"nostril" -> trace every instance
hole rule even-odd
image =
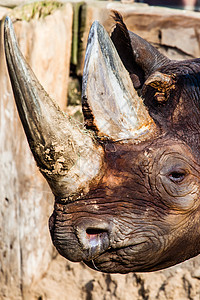
[[[88,240],[88,245],[90,245],[90,247],[100,246],[101,242],[102,244],[103,239],[105,239],[107,235],[107,230],[96,228],[89,228],[87,229],[86,230],[86,237]]]
[[[91,218],[83,219],[83,218],[77,222],[76,233],[82,249],[84,253],[84,259],[86,260],[90,260],[99,255],[107,249],[108,249],[110,243],[109,242],[109,231],[110,231],[109,227],[110,227],[108,223],[103,221],[98,220]]]
[[[108,232],[106,231],[108,230],[98,228],[87,228],[86,230],[86,234],[90,236],[95,235],[93,236],[98,235]]]

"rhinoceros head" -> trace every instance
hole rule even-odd
[[[200,60],[172,61],[167,58],[147,42],[127,29],[120,15],[115,13],[115,28],[110,38],[106,31],[98,22],[94,22],[89,33],[83,78],[82,99],[85,127],[80,126],[61,111],[44,90],[23,57],[17,45],[10,19],[6,18],[4,31],[5,51],[9,74],[19,114],[32,152],[39,168],[46,179],[55,197],[55,207],[49,223],[52,240],[59,253],[68,259],[75,262],[83,261],[92,268],[104,272],[117,273],[127,273],[131,271],[152,271],[168,267],[194,256],[200,252],[200,215],[199,211],[200,201],[200,132],[199,81]]]

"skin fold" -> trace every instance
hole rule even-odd
[[[163,150],[157,147],[161,143],[160,139],[148,146],[116,146],[117,150],[114,154],[107,149],[107,166],[106,173],[99,184],[85,199],[65,205],[56,202],[53,217],[53,225],[51,229],[52,238],[56,247],[61,254],[71,260],[76,261],[83,260],[91,267],[106,272],[114,272],[126,273],[132,271],[152,271],[168,267],[189,258],[191,254],[198,255],[199,239],[198,233],[199,221],[198,215],[199,207],[199,166],[195,162],[188,146],[174,139],[164,137],[161,142],[166,145]],[[105,242],[107,250],[99,249],[90,254],[93,239],[99,235],[103,242],[103,229],[93,237],[89,234],[84,238],[90,241],[87,245],[77,229],[81,220],[87,227],[89,219],[108,223],[106,228],[109,238],[109,247]],[[95,223],[90,223],[95,229]],[[72,254],[69,249],[73,249]]]

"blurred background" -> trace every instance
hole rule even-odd
[[[88,33],[93,20],[99,20],[109,33],[113,28],[112,9],[117,10],[121,13],[128,28],[147,40],[167,56],[172,59],[187,59],[200,57],[200,1],[188,0],[159,1],[154,0],[140,1],[133,0],[111,1],[44,1],[0,0],[1,39],[0,58],[0,299],[5,300],[144,300],[185,300],[200,300],[200,256],[169,269],[148,274],[134,273],[123,275],[102,274],[91,270],[82,264],[71,263],[58,255],[51,242],[48,227],[48,219],[53,210],[53,197],[49,188],[37,169],[17,114],[10,84],[7,73],[3,49],[2,21],[5,15],[9,15],[13,21],[19,46],[40,81],[51,97],[57,101],[63,110],[81,122],[83,121],[81,109],[81,84]]]
[[[142,1],[144,0],[139,0],[134,2],[145,3],[146,3],[150,5],[158,6],[162,6],[178,8],[185,9],[191,9],[198,10],[200,5],[200,1],[198,0],[170,0],[146,0]]]

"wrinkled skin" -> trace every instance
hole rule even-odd
[[[65,205],[61,203],[56,203],[54,212],[51,218],[51,232],[54,245],[63,256],[73,261],[84,261],[89,267],[105,272],[113,272],[126,273],[132,271],[154,271],[174,265],[198,254],[200,249],[199,222],[200,171],[198,145],[199,141],[199,123],[198,91],[196,86],[198,82],[198,73],[194,77],[185,75],[188,71],[195,72],[200,66],[195,63],[192,70],[191,62],[175,63],[170,66],[164,67],[162,72],[166,74],[176,74],[177,83],[165,105],[157,105],[155,98],[156,90],[151,87],[143,87],[144,102],[148,105],[150,113],[162,128],[162,134],[156,139],[151,142],[146,143],[122,145],[108,142],[104,144],[105,158],[105,173],[98,185],[94,187],[84,199]],[[89,234],[81,238],[77,227],[82,222],[84,228],[94,228],[97,220],[107,223],[99,231]],[[99,235],[105,244],[106,251],[93,249],[89,251],[86,245],[96,241]],[[87,223],[91,217],[91,226]],[[191,110],[191,102],[195,104]],[[105,237],[108,233],[108,241]]]
[[[55,204],[54,211],[49,221],[50,230],[53,243],[61,255],[74,262],[84,261],[89,267],[99,271],[111,273],[127,273],[133,271],[145,272],[159,270],[176,264],[200,253],[200,214],[199,210],[200,200],[200,165],[199,146],[200,130],[199,126],[200,112],[199,108],[200,64],[199,59],[178,62],[167,59],[149,44],[132,33],[128,32],[119,14],[115,13],[116,28],[111,37],[119,55],[132,81],[133,85],[145,106],[144,115],[138,119],[146,122],[145,133],[137,138],[130,138],[130,130],[127,131],[127,139],[117,139],[118,135],[114,127],[110,127],[109,131],[101,126],[98,102],[93,105],[93,99],[87,98],[87,85],[89,81],[91,56],[89,47],[96,49],[106,38],[101,39],[102,29],[97,25],[89,37],[88,51],[90,56],[86,60],[86,68],[84,80],[83,109],[87,129],[93,130],[93,138],[88,137],[88,142],[95,140],[94,149],[98,154],[99,164],[95,165],[96,170],[92,179],[86,176],[82,178],[79,171],[75,170],[73,175],[77,180],[78,188],[73,190],[74,184],[64,185],[67,181],[63,175],[48,168],[45,158],[38,148],[38,144],[42,144],[44,137],[38,141],[31,126],[27,125],[25,113],[20,111],[23,101],[16,84],[15,73],[12,69],[12,64],[16,68],[19,63],[10,62],[11,45],[6,52],[9,72],[19,112],[32,152],[41,171],[49,183],[55,196]],[[99,63],[103,70],[105,64],[110,71],[109,62],[103,59],[100,52],[99,57]],[[40,86],[34,78],[32,85],[39,90],[38,94],[44,99]],[[42,133],[49,126],[44,116]],[[65,131],[71,128],[71,133],[75,129],[68,122]],[[97,43],[90,47],[91,40],[97,38]],[[27,119],[34,123],[34,116],[30,115]],[[64,122],[61,114],[58,129],[62,127],[60,122]],[[64,157],[71,157],[71,147],[69,151]],[[117,122],[121,122],[122,116],[121,110]],[[85,161],[89,161],[92,154],[88,154]],[[95,168],[93,162],[86,168]],[[51,165],[55,164],[53,154],[51,160]],[[109,111],[104,102],[105,114]],[[75,154],[72,163],[76,165],[76,159]],[[6,31],[5,40],[10,40]],[[91,80],[95,77],[97,73],[92,73]],[[32,74],[27,82],[31,82]],[[34,105],[30,111],[35,111]],[[52,133],[54,139],[57,133]],[[99,89],[102,84],[98,82]],[[151,121],[147,120],[150,115]],[[52,153],[56,152],[53,147]],[[66,142],[63,136],[62,141]],[[61,158],[59,163],[61,167]]]
[[[132,271],[151,271],[165,268],[188,258],[192,255],[197,255],[199,250],[199,187],[200,183],[199,172],[199,167],[196,163],[189,147],[182,142],[166,136],[149,145],[139,145],[138,147],[131,145],[127,147],[109,144],[105,146],[106,163],[107,167],[105,175],[97,187],[84,199],[65,205],[56,202],[52,220],[53,226],[51,230],[53,242],[60,253],[65,257],[73,261],[83,260],[91,267],[106,272],[115,272],[126,273]],[[82,239],[87,239],[88,244],[94,242],[99,234],[103,240],[104,230],[108,231],[109,241],[109,249],[100,255],[95,255],[95,246],[92,255],[85,247],[86,242]],[[103,233],[89,234],[81,238],[76,226],[82,222],[84,227],[90,227],[87,222],[91,219],[91,228],[95,227],[96,219],[108,223],[101,231]],[[160,149],[160,142],[165,145],[164,149]],[[176,255],[177,251],[179,253],[178,261]]]

